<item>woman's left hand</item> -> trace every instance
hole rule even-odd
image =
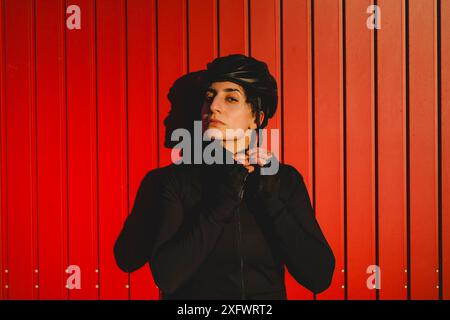
[[[243,164],[247,169],[250,173],[254,171],[254,166],[257,165],[262,167],[269,163],[273,153],[263,148],[253,148],[248,150],[245,154],[239,153],[233,157],[239,163]]]
[[[251,164],[255,164],[260,166],[264,166],[269,163],[273,155],[273,153],[263,148],[259,147],[258,147],[253,148],[248,150],[249,160]]]

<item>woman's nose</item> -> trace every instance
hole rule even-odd
[[[213,100],[210,105],[210,108],[211,112],[221,112],[222,108],[221,104],[217,95]]]

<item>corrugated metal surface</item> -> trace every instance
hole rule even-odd
[[[280,87],[280,108],[268,127],[281,129],[282,145],[280,157],[297,168],[305,178],[318,219],[337,259],[333,282],[327,291],[314,296],[287,274],[288,299],[450,299],[450,293],[450,148],[450,0],[379,0],[381,30],[367,28],[370,0],[75,0],[0,0],[1,184],[0,275],[0,299],[158,299],[159,293],[147,266],[128,276],[115,265],[112,248],[124,220],[130,211],[141,179],[150,170],[170,163],[170,150],[163,146],[165,128],[162,122],[170,109],[167,93],[174,81],[185,73],[203,69],[214,57],[243,52],[267,62]],[[81,289],[66,289],[66,267],[77,264],[81,271]],[[68,29],[66,7],[77,4],[81,10],[81,29]],[[381,271],[381,290],[367,287],[367,267],[378,264]]]

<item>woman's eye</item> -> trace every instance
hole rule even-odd
[[[228,97],[227,96],[226,101],[233,103],[238,101],[238,99],[232,97]],[[205,96],[205,101],[208,102],[212,102],[214,98],[214,96]]]

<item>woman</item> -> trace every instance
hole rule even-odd
[[[280,163],[272,153],[264,149],[250,145],[250,130],[264,128],[275,113],[278,99],[276,81],[270,74],[265,63],[243,55],[231,55],[218,58],[208,65],[202,77],[205,87],[205,97],[201,112],[203,132],[216,143],[220,143],[223,161],[209,165],[184,164],[172,165],[146,175],[138,192],[132,212],[125,223],[114,248],[117,263],[123,271],[132,272],[148,262],[155,281],[163,293],[163,299],[287,299],[284,278],[285,265],[294,278],[305,287],[315,293],[323,292],[330,285],[335,266],[335,258],[316,220],[302,175],[292,166]],[[278,163],[278,171],[272,175],[262,174],[262,169]],[[226,135],[227,131],[234,130],[232,135]],[[202,143],[204,148],[212,143]]]

